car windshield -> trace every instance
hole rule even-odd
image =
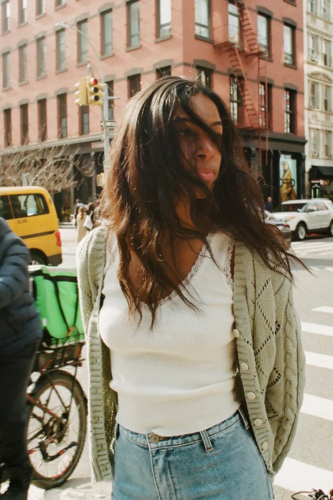
[[[288,203],[283,203],[273,210],[274,213],[283,212],[300,212],[304,208],[307,203],[307,202],[294,203],[290,203],[286,202]]]

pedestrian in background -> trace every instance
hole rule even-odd
[[[26,392],[36,353],[42,334],[39,317],[32,296],[29,291],[29,280],[28,267],[30,255],[28,250],[20,238],[11,231],[4,219],[0,219],[0,322],[1,326],[0,335],[0,463],[4,464],[7,474],[10,478],[9,489],[0,497],[5,500],[26,500],[32,472],[27,449],[27,427],[28,407],[26,397]]]
[[[265,204],[265,209],[270,212],[272,211],[273,207],[273,205],[272,198],[269,196],[266,201]]]
[[[74,226],[76,229],[77,225],[77,218],[79,210],[80,207],[84,207],[84,205],[81,201],[80,199],[76,199],[76,201],[74,209]]]
[[[95,206],[93,202],[90,202],[86,211],[86,217],[85,224],[84,224],[87,231],[91,231],[94,228],[95,224]]]
[[[84,226],[86,218],[86,210],[84,206],[80,206],[78,210],[77,218],[76,219],[77,237],[77,241],[78,243],[84,238],[87,233],[87,230],[85,226]]]
[[[78,272],[81,306],[88,346],[90,445],[94,480],[113,480],[112,499],[133,500],[148,498],[235,500],[273,500],[272,480],[287,455],[294,437],[304,389],[304,356],[301,344],[300,324],[294,307],[290,258],[280,233],[273,227],[264,223],[264,206],[261,192],[246,165],[234,123],[219,96],[199,83],[176,77],[164,77],[137,94],[129,101],[123,121],[112,144],[110,175],[103,190],[101,208],[103,224],[86,237],[78,249]]]

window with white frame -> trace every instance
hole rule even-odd
[[[315,0],[309,0],[309,12],[312,14],[316,14],[317,12],[317,1]]]
[[[314,62],[318,62],[318,37],[314,35],[310,35],[308,39],[309,51],[309,55],[310,61]]]
[[[310,93],[309,91],[310,99],[309,106],[312,108],[318,109],[319,107],[319,84],[316,82],[311,81],[310,84]]]
[[[295,65],[295,28],[296,27],[285,24],[284,27],[284,60],[285,64],[291,65]]]
[[[322,43],[322,50],[323,64],[328,67],[329,66],[331,65],[331,44],[329,41],[325,40],[323,40]]]
[[[324,86],[323,87],[323,107],[324,111],[331,111],[331,87],[326,85]]]
[[[1,6],[2,10],[2,34],[3,34],[7,33],[10,29],[10,4],[9,0],[5,0],[2,4]]]
[[[2,61],[3,85],[3,89],[9,88],[10,86],[10,52],[7,52],[2,54]]]
[[[329,19],[329,0],[320,0],[321,2],[321,16],[325,19]]]
[[[320,143],[318,142],[320,141],[319,130],[313,129],[311,129],[310,132],[310,136],[311,152],[311,156],[315,156],[313,157],[319,156]]]
[[[170,36],[171,32],[171,0],[157,0],[157,38],[161,38]]]
[[[210,19],[210,0],[195,0],[195,34],[202,37],[206,38],[210,38],[211,34]]]
[[[229,1],[228,10],[228,25],[229,37],[229,41],[236,44],[238,46],[242,45],[241,44],[241,21],[239,11],[237,7],[234,3],[230,2]]]
[[[324,152],[324,156],[330,158],[331,158],[332,154],[332,132],[330,131],[324,131],[323,136]]]

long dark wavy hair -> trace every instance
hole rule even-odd
[[[221,230],[259,255],[269,269],[278,268],[292,280],[289,257],[293,257],[286,249],[284,239],[276,228],[264,223],[264,206],[262,193],[243,158],[243,148],[236,129],[226,106],[218,95],[198,82],[176,77],[163,77],[138,93],[128,102],[123,119],[111,147],[111,169],[101,199],[101,216],[117,238],[120,255],[118,274],[120,285],[129,305],[129,315],[137,309],[142,319],[142,303],[139,296],[147,296],[147,304],[151,313],[153,326],[160,299],[167,291],[174,290],[189,307],[195,307],[184,286],[180,286],[173,267],[166,262],[164,248],[166,233],[171,241],[172,253],[176,264],[175,241],[181,239],[200,239],[211,252],[207,236],[210,232]],[[220,173],[211,191],[196,173],[194,168],[187,168],[175,128],[175,119],[181,107],[193,122],[201,128],[218,147],[222,155]],[[216,105],[223,125],[222,139],[192,110],[191,97],[199,93],[205,95]],[[190,202],[190,213],[195,229],[184,227],[177,214],[176,202],[185,195]],[[140,294],[134,289],[129,272],[131,256],[134,252],[143,266]],[[205,194],[206,198],[198,200],[196,194],[199,189]]]

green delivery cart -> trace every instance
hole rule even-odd
[[[35,301],[40,317],[44,333],[44,339],[47,338],[51,344],[66,342],[67,343],[72,341],[76,342],[84,338],[83,328],[79,304],[77,280],[77,272],[75,268],[71,268],[47,266],[31,266],[29,270],[32,283],[32,290]]]

